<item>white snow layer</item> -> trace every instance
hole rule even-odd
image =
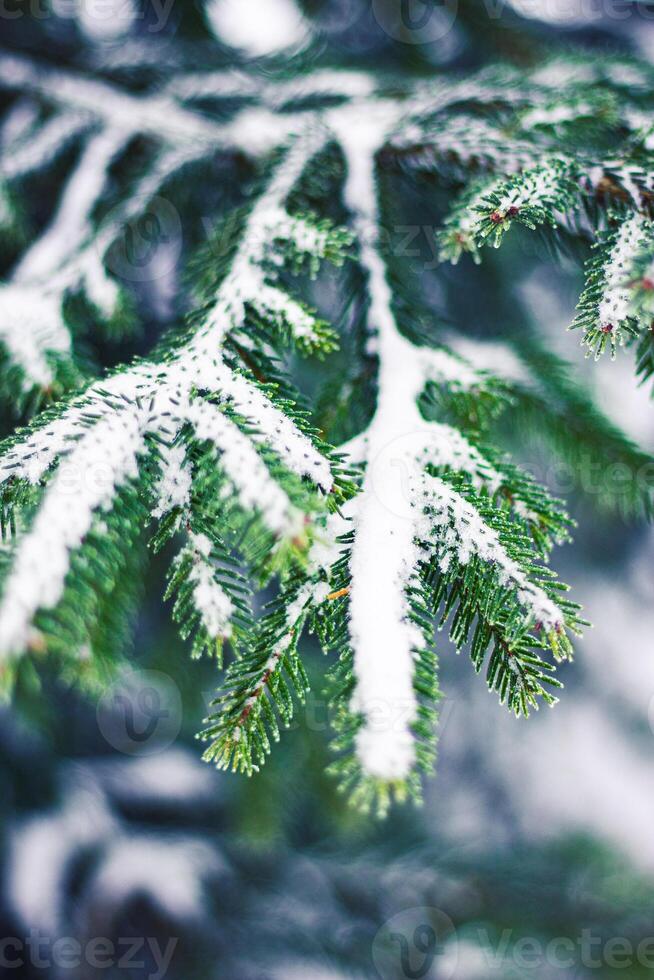
[[[133,27],[139,15],[135,0],[78,0],[76,19],[80,27],[89,39],[93,41],[114,41],[127,35]]]
[[[641,214],[635,214],[623,222],[608,260],[604,268],[604,280],[602,294],[598,312],[600,329],[607,329],[618,331],[631,314],[632,293],[630,287],[634,262],[638,255],[639,249],[651,238],[653,225]]]
[[[193,562],[190,578],[193,584],[193,592],[194,600],[204,626],[210,637],[228,639],[232,632],[230,622],[234,609],[230,598],[215,578],[215,570],[210,560],[212,545],[208,537],[200,534],[192,534],[189,547]]]

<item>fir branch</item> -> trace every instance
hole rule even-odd
[[[453,329],[433,343],[433,311],[407,286],[385,237],[386,184],[377,186],[380,172],[425,170],[440,199],[459,189],[438,239],[444,260],[502,244],[511,226],[549,230],[555,243],[578,236],[599,241],[576,323],[593,351],[637,339],[640,372],[653,374],[651,274],[652,137],[646,110],[652,70],[624,59],[558,58],[528,70],[499,66],[453,80],[447,76],[382,83],[364,71],[182,71],[140,94],[0,53],[0,87],[30,92],[37,109],[0,136],[0,228],[9,255],[17,252],[21,183],[79,149],[53,216],[0,289],[0,394],[16,393],[21,410],[72,385],[78,391],[8,438],[0,455],[1,525],[8,542],[1,553],[0,649],[5,677],[14,673],[24,654],[57,653],[68,675],[93,681],[118,662],[135,606],[144,526],[154,524],[153,548],[176,544],[166,594],[194,656],[212,652],[220,665],[226,641],[233,652],[208,725],[206,759],[248,774],[260,767],[309,688],[299,645],[303,631],[312,628],[338,661],[328,674],[336,728],[334,772],[357,806],[383,813],[392,799],[420,795],[420,775],[433,766],[439,693],[433,628],[440,624],[508,707],[519,715],[554,699],[556,662],[571,658],[571,638],[584,624],[562,585],[543,563],[555,543],[568,540],[571,524],[563,505],[498,449],[500,425],[509,412],[526,430],[538,429],[584,483],[586,462],[644,467],[650,460],[604,418],[555,357],[523,337],[508,354],[499,342],[480,347]],[[108,333],[127,325],[129,298],[111,272],[112,249],[168,181],[223,152],[258,160],[259,185],[242,197],[191,276],[198,309],[147,356],[83,386],[74,337],[76,310]],[[315,279],[326,260],[338,266],[351,254],[360,268],[344,279],[340,332],[294,292],[294,279]],[[344,347],[315,416],[297,400],[286,351],[322,356],[333,352],[341,338]],[[153,146],[142,173],[103,218],[116,165],[142,136]],[[621,503],[611,487],[601,499],[632,514],[651,513],[651,480],[630,489]],[[252,614],[250,590],[279,577],[278,592],[259,623]],[[352,436],[334,453],[324,440]],[[342,203],[353,230],[340,227]],[[121,55],[100,58],[120,69]],[[346,167],[343,201],[336,194]]]
[[[556,228],[556,212],[569,213],[580,203],[577,164],[571,160],[552,158],[515,177],[480,183],[465,192],[448,217],[439,238],[442,258],[456,262],[463,251],[469,251],[479,261],[479,249],[486,243],[498,248],[514,221],[532,230],[544,224]]]
[[[623,346],[650,325],[652,317],[647,307],[648,294],[654,286],[647,273],[654,260],[654,224],[643,214],[636,213],[623,218],[614,229],[603,235],[596,245],[597,253],[588,265],[585,289],[579,300],[578,314],[571,328],[581,328],[584,333],[582,342],[597,360],[609,345],[613,359],[618,346]]]
[[[303,607],[307,597],[301,585],[282,591],[260,626],[257,643],[252,651],[233,663],[227,673],[224,686],[213,703],[217,713],[208,720],[213,723],[202,734],[203,740],[211,740],[212,744],[205,752],[205,760],[214,762],[219,768],[251,774],[260,768],[271,748],[271,740],[278,741],[280,736],[279,722],[288,727],[292,719],[294,697],[303,702],[309,687],[307,676],[297,651],[297,642],[306,614]]]
[[[551,453],[557,465],[563,465],[570,479],[587,498],[592,505],[630,520],[651,517],[654,470],[651,457],[641,449],[599,410],[590,392],[570,367],[532,334],[522,330],[519,342],[476,341],[452,335],[447,336],[448,344],[477,370],[492,373],[496,382],[501,381],[499,397],[495,391],[491,405],[492,415],[486,419],[483,429],[485,441],[498,434],[506,421],[513,440],[519,444],[527,442]],[[464,431],[471,418],[478,429],[478,419],[470,414],[467,420],[458,415]],[[452,405],[452,398],[442,396],[437,405]],[[496,469],[506,469],[506,462],[494,461]],[[492,451],[485,447],[484,452],[489,459],[494,459]]]
[[[336,689],[340,713],[338,746],[347,754],[337,767],[346,785],[365,806],[384,806],[391,791],[401,795],[416,787],[416,765],[426,765],[432,756],[433,730],[429,732],[428,717],[433,722],[434,690],[424,705],[422,692],[425,669],[416,672],[416,664],[430,660],[431,618],[423,612],[429,603],[419,571],[434,547],[445,572],[454,553],[460,566],[467,566],[473,555],[491,566],[501,588],[514,593],[523,629],[540,623],[557,655],[569,652],[563,625],[577,626],[541,587],[542,574],[525,562],[527,551],[517,529],[507,537],[510,551],[504,549],[478,498],[472,506],[457,494],[444,497],[446,484],[429,475],[430,471],[461,473],[469,486],[494,492],[504,479],[463,435],[445,424],[425,421],[418,409],[419,398],[428,383],[451,387],[453,395],[480,385],[484,377],[444,351],[429,351],[411,344],[397,330],[384,261],[370,231],[378,222],[373,150],[389,119],[383,118],[364,134],[339,133],[350,173],[344,194],[358,233],[361,263],[367,273],[371,302],[368,317],[379,361],[377,410],[367,431],[347,446],[351,457],[367,464],[360,495],[348,504],[344,516],[352,518],[354,529],[348,567],[347,602],[349,652],[336,674],[346,679]],[[399,498],[392,491],[396,463],[405,474]],[[490,505],[496,523],[508,528],[501,505]],[[464,576],[469,591],[478,606],[483,591]],[[507,675],[494,669],[490,682],[505,689]],[[380,705],[385,713],[385,724],[375,724]],[[522,703],[513,686],[510,705]],[[542,497],[543,510],[553,511],[548,498]]]
[[[0,610],[1,645],[5,657],[18,655],[26,646],[32,620],[38,609],[56,607],[64,595],[71,557],[91,529],[96,511],[110,509],[115,492],[128,481],[142,479],[142,461],[147,458],[151,439],[172,443],[182,429],[190,424],[198,440],[212,443],[220,454],[220,464],[246,512],[254,505],[275,534],[292,533],[283,496],[262,502],[260,479],[263,472],[248,439],[273,450],[287,469],[326,494],[334,485],[329,462],[289,417],[257,386],[222,360],[219,348],[228,334],[245,330],[247,303],[255,299],[262,280],[258,267],[266,252],[262,230],[266,225],[271,200],[282,204],[309,160],[323,144],[325,135],[312,129],[287,152],[269,186],[269,199],[254,207],[232,266],[232,276],[224,282],[188,343],[158,362],[141,362],[90,387],[77,401],[23,438],[17,437],[3,457],[3,480],[25,480],[34,485],[45,479],[42,503],[30,528],[17,539],[14,566],[6,582]],[[215,406],[198,396],[198,389],[213,393],[254,425],[246,435]],[[170,477],[158,487],[165,497],[157,512],[171,503]],[[82,480],[79,493],[72,495],[69,489],[70,473]],[[100,470],[104,479],[93,479]],[[51,477],[47,471],[58,463]]]
[[[180,632],[184,640],[193,637],[191,655],[198,658],[205,651],[214,655],[221,667],[223,645],[228,639],[236,651],[241,643],[248,641],[252,633],[252,617],[249,605],[249,591],[247,582],[230,552],[213,533],[213,539],[206,533],[188,531],[188,542],[179,553],[170,570],[165,599],[175,596],[173,618],[180,623]]]

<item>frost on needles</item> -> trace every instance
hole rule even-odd
[[[1,54],[0,86],[29,93],[42,112],[30,114],[10,97],[2,131],[0,218],[3,246],[16,260],[0,291],[0,382],[24,423],[4,444],[0,461],[4,544],[0,604],[0,656],[6,684],[43,655],[57,656],[67,676],[92,684],[119,665],[141,575],[137,544],[147,532],[153,548],[173,547],[167,594],[193,655],[214,654],[224,672],[205,732],[206,757],[224,768],[255,772],[310,687],[299,639],[314,630],[328,655],[327,683],[335,727],[333,770],[356,805],[383,813],[392,797],[420,796],[420,774],[433,766],[439,691],[435,631],[445,628],[504,704],[520,716],[557,698],[556,663],[568,659],[583,621],[547,562],[553,544],[568,540],[571,524],[563,505],[500,451],[499,425],[508,410],[571,466],[581,484],[587,464],[642,469],[649,460],[606,419],[542,341],[526,331],[522,343],[473,341],[463,325],[445,324],[407,291],[398,257],[388,245],[398,176],[430,177],[441,261],[482,260],[486,246],[501,247],[516,225],[566,247],[573,238],[593,246],[576,321],[590,353],[634,345],[643,377],[652,373],[654,254],[652,231],[652,131],[643,108],[654,79],[649,67],[617,59],[552,61],[526,72],[503,66],[458,79],[394,80],[392,91],[371,74],[324,69],[281,76],[239,72],[178,72],[161,87],[138,93]],[[248,162],[256,188],[229,220],[237,233],[225,255],[206,250],[187,323],[163,338],[151,354],[100,377],[80,354],[80,321],[110,335],[133,330],[137,305],[107,258],[124,230],[170,182],[192,180],[195,169],[231,153]],[[326,322],[300,298],[298,287],[327,261],[359,271],[359,314],[346,325]],[[49,222],[38,236],[26,241],[19,204],[27,176],[47,174],[72,145],[78,148]],[[139,136],[155,146],[148,164],[112,209],[105,206],[115,168]],[[322,359],[327,396],[305,405],[293,386],[291,350]],[[651,481],[600,498],[601,505],[632,515],[651,512]],[[351,354],[344,377],[330,375],[330,355],[340,341]],[[273,582],[276,593],[263,614],[254,615],[253,592]],[[230,105],[218,121],[198,104]]]

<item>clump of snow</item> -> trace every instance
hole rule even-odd
[[[209,538],[202,534],[191,534],[188,550],[193,561],[190,576],[193,586],[194,600],[204,626],[210,637],[228,639],[232,632],[230,622],[234,609],[230,598],[216,580],[214,567],[211,561],[212,544]]]
[[[77,23],[85,35],[92,41],[114,41],[129,34],[137,19],[138,13],[135,0],[78,0],[76,16]]]
[[[176,507],[185,508],[189,502],[192,480],[190,466],[187,461],[185,448],[182,444],[173,446],[161,448],[161,476],[155,489],[157,503],[152,512],[154,517],[162,517]]]
[[[295,0],[208,0],[205,6],[205,15],[211,28],[218,39],[253,56],[263,56],[272,54],[301,43],[307,38],[308,26]]]

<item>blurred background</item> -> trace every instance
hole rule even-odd
[[[427,783],[423,809],[401,808],[380,824],[350,811],[326,775],[329,711],[317,692],[260,774],[251,780],[217,773],[200,761],[201,746],[194,740],[217,684],[214,664],[190,660],[162,602],[165,559],[149,564],[128,670],[99,699],[84,695],[44,667],[39,685],[23,685],[13,705],[0,707],[0,975],[22,977],[319,980],[330,978],[480,978],[644,976],[654,972],[654,539],[650,528],[601,513],[574,491],[567,495],[578,526],[574,545],[559,550],[554,562],[594,625],[563,672],[566,689],[559,706],[520,722],[500,709],[466,659],[440,643],[442,703],[437,777]],[[504,57],[522,63],[578,45],[589,51],[617,50],[654,59],[654,5],[580,0],[462,0],[439,4],[368,0],[231,0],[8,0],[0,6],[0,44],[138,89],[165,79],[174,69],[229,66],[236,58],[290,58],[299,62],[338,63],[376,71],[422,73],[469,69]],[[573,362],[608,414],[647,449],[654,450],[654,414],[648,391],[637,388],[630,356],[597,365],[583,362],[576,337],[566,333],[582,283],[578,261],[554,260],[518,239],[481,268],[434,269],[427,235],[423,255],[407,262],[406,276],[477,338],[513,337],[527,323],[536,324],[547,344]],[[206,216],[224,207],[239,179],[239,162],[221,161],[212,184],[176,190],[179,213],[197,215],[154,251],[152,276],[132,285],[145,327],[140,338],[96,349],[88,339],[89,357],[106,366],[147,348],[179,315],[179,284],[185,260],[206,236]],[[59,176],[29,185],[28,218],[35,229],[46,222]],[[327,275],[316,285],[314,299],[327,313],[337,300],[337,280]],[[423,188],[406,193],[407,214],[427,215]],[[319,693],[323,656],[308,643],[305,654]],[[531,446],[523,455],[542,473],[550,463]],[[311,386],[317,366],[309,364],[298,380]]]

